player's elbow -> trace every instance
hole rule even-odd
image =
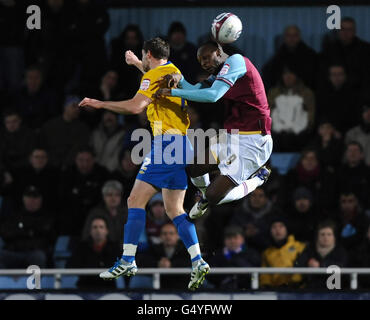
[[[212,92],[208,94],[205,98],[206,101],[205,102],[209,103],[213,103],[218,101],[219,99],[218,95],[216,94],[218,93]]]

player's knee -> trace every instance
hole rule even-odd
[[[138,197],[134,195],[131,194],[127,199],[127,204],[128,208],[134,208],[138,207],[139,203],[138,205]]]

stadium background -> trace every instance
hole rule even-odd
[[[170,26],[174,21],[181,22],[186,30],[186,40],[196,46],[206,39],[212,19],[219,13],[230,11],[242,18],[244,31],[232,50],[241,51],[252,60],[266,79],[268,72],[263,69],[283,43],[283,35],[286,25],[298,25],[303,42],[317,53],[322,53],[323,41],[335,40],[335,32],[326,29],[326,8],[330,3],[322,1],[313,6],[306,1],[286,1],[280,5],[275,1],[262,1],[246,2],[203,1],[179,2],[157,1],[158,8],[147,1],[90,1],[93,13],[103,16],[104,27],[95,29],[93,20],[83,18],[90,30],[97,30],[99,35],[85,41],[88,30],[83,30],[74,38],[70,34],[65,37],[60,35],[80,17],[67,14],[75,9],[72,4],[64,6],[68,24],[54,25],[51,16],[42,17],[42,30],[25,30],[26,10],[27,4],[40,4],[42,13],[49,14],[47,1],[17,2],[16,9],[7,16],[3,3],[0,12],[1,21],[0,53],[1,57],[0,82],[1,109],[3,113],[0,140],[0,200],[0,227],[1,249],[0,264],[3,269],[20,268],[18,258],[13,267],[9,265],[4,251],[27,252],[40,248],[46,255],[45,267],[78,267],[87,268],[108,267],[117,253],[117,239],[123,237],[119,230],[115,230],[105,257],[93,251],[88,227],[93,215],[109,217],[102,203],[101,190],[107,180],[119,180],[122,186],[110,185],[111,189],[123,193],[123,203],[117,219],[107,222],[110,228],[116,227],[120,217],[125,218],[124,204],[131,187],[134,169],[127,157],[131,145],[129,139],[131,130],[147,125],[143,117],[117,117],[119,126],[112,136],[104,136],[101,122],[102,114],[94,115],[82,111],[78,116],[81,122],[72,129],[73,135],[66,139],[63,131],[72,128],[51,120],[61,117],[66,107],[85,95],[104,97],[105,92],[100,92],[104,74],[116,66],[113,56],[121,46],[111,46],[128,24],[138,25],[145,40],[158,35],[166,37]],[[345,154],[348,130],[361,124],[361,114],[369,104],[368,93],[370,86],[367,78],[351,84],[357,100],[349,106],[354,119],[345,125],[346,119],[330,119],[329,115],[336,112],[335,105],[327,113],[319,112],[329,87],[321,80],[326,77],[325,68],[318,63],[322,73],[316,75],[314,84],[309,86],[316,99],[314,120],[307,139],[291,148],[279,150],[278,144],[271,162],[275,173],[267,186],[257,197],[268,199],[271,217],[262,221],[268,226],[272,220],[280,220],[301,235],[301,242],[314,243],[313,234],[302,236],[307,221],[315,228],[318,222],[330,218],[337,223],[337,243],[344,247],[349,257],[343,267],[370,267],[368,222],[369,216],[369,162],[365,165],[362,160],[350,171]],[[212,217],[197,224],[203,246],[210,256],[217,254],[222,250],[224,226],[239,220],[238,216],[245,215],[249,224],[254,213],[262,212],[265,208],[251,208],[249,196],[246,200],[216,209],[207,214]],[[294,178],[294,172],[304,149],[309,145],[316,150],[323,169],[315,182],[323,183],[322,177],[332,181],[322,189],[313,184],[302,190],[300,181]],[[88,279],[79,283],[77,277],[66,277],[61,288],[78,291],[122,290],[123,294],[133,291],[140,291],[140,286],[151,289],[151,280],[145,279],[135,287],[128,281],[122,281],[116,289]],[[370,41],[370,7],[364,2],[349,3],[339,2],[342,17],[350,16],[356,21],[358,38],[366,42]],[[315,221],[307,220],[297,226],[292,223],[291,215],[294,210],[290,197],[296,194],[304,198],[315,198]],[[294,298],[294,292],[308,292],[308,299],[312,291],[321,292],[324,288],[306,285],[313,279],[305,279],[300,284],[287,282],[279,285],[267,286],[262,290],[281,292],[272,298]],[[320,146],[319,125],[323,122],[337,121],[341,135],[330,149],[337,153],[331,159]],[[138,77],[132,70],[117,70],[121,79],[110,94],[110,99],[119,100],[133,95]],[[218,280],[209,283],[205,290],[210,292],[250,290],[250,279],[224,278],[225,282]],[[192,110],[195,127],[219,127],[222,119],[221,112],[208,117],[215,106],[208,106],[202,110],[195,105]],[[141,243],[143,256],[160,240],[160,227],[165,221],[157,207],[159,218],[153,218]],[[41,195],[43,203],[39,218],[27,220],[29,225],[19,232],[19,222],[24,221],[24,197],[37,198]],[[33,174],[28,156],[36,150],[50,151],[48,171],[41,175]],[[26,71],[40,69],[45,78],[38,97],[27,93]],[[342,222],[340,196],[349,197],[354,195],[359,203],[352,221]],[[6,298],[10,288],[22,292],[26,282],[25,277],[0,277],[1,298]],[[83,166],[75,165],[75,154],[91,155],[91,148],[101,165],[95,165],[91,172],[83,173]],[[6,117],[22,116],[22,130],[11,132],[5,124]],[[116,151],[111,157],[117,158],[113,164],[105,158],[101,140],[112,143]],[[246,245],[261,255],[272,243],[255,243],[246,236]],[[65,149],[54,146],[58,141],[45,141],[50,133],[62,137]],[[316,194],[328,192],[333,185],[337,187],[328,204]],[[80,252],[91,253],[89,265],[76,258]],[[58,64],[58,59],[66,59],[64,66],[69,66],[69,73],[54,67]],[[205,76],[194,64],[192,81]],[[194,190],[190,188],[187,197],[187,208],[192,207]],[[53,278],[43,279],[43,289],[53,288]],[[60,163],[56,157],[70,149],[72,154]],[[364,277],[360,283],[360,289],[369,289],[369,279]],[[370,74],[369,61],[363,59],[364,73]],[[181,287],[166,288],[163,292],[182,292]],[[272,89],[278,84],[268,80],[267,91]],[[348,289],[350,280],[343,276],[344,287]],[[151,207],[155,206],[162,201],[158,198],[152,200]],[[363,147],[362,154],[369,153],[369,143]],[[83,137],[79,143],[72,144],[77,135]],[[356,298],[369,298],[358,291]],[[343,262],[341,254],[333,263]],[[347,173],[343,179],[337,179],[341,173]],[[268,238],[269,230],[264,230],[263,236]],[[76,188],[81,192],[77,196],[73,193]],[[52,130],[53,124],[58,126],[57,131]],[[34,227],[41,223],[45,229]],[[55,29],[46,29],[50,26],[59,26]],[[360,53],[359,60],[367,56]],[[123,50],[120,59],[123,64]],[[342,296],[349,299],[354,296]],[[58,43],[63,38],[66,42]]]

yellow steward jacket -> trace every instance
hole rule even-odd
[[[265,250],[262,255],[262,267],[293,267],[297,257],[301,254],[305,247],[305,243],[300,242],[296,240],[293,235],[289,235],[286,244],[279,248],[275,247],[270,247]],[[298,283],[302,281],[302,276],[299,274],[261,274],[260,279],[260,286],[270,286],[274,287],[289,284]]]

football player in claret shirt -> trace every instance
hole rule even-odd
[[[144,43],[139,69],[145,72],[142,79],[140,88],[135,96],[129,100],[116,102],[106,101],[99,101],[94,99],[86,98],[81,101],[80,106],[90,106],[96,108],[102,108],[125,114],[139,114],[147,108],[147,115],[150,122],[154,137],[152,141],[151,150],[146,156],[140,169],[128,200],[128,218],[124,228],[124,241],[122,258],[117,261],[112,268],[100,274],[102,279],[113,279],[121,275],[132,276],[138,271],[135,261],[135,255],[140,236],[145,229],[146,205],[151,198],[161,189],[167,215],[171,218],[178,231],[179,235],[188,251],[192,262],[192,268],[191,279],[188,286],[191,290],[197,289],[203,282],[206,274],[210,271],[209,266],[202,258],[194,224],[189,218],[183,207],[184,198],[187,187],[187,177],[185,169],[186,159],[193,157],[191,144],[186,135],[190,123],[185,99],[175,97],[153,97],[158,80],[166,75],[180,72],[168,59],[170,49],[168,43],[157,37]],[[175,152],[181,153],[180,162],[175,155],[175,163],[169,164],[164,158],[169,156],[166,147],[171,143],[175,143]],[[130,52],[126,52],[126,61],[130,60]]]
[[[173,74],[163,77],[162,84],[176,89],[162,88],[155,95],[160,96],[180,97],[187,100],[201,102],[215,102],[222,98],[225,108],[225,115],[224,128],[229,132],[234,129],[238,129],[238,134],[229,134],[227,142],[210,146],[213,155],[216,150],[229,150],[227,157],[217,160],[218,164],[210,164],[210,160],[203,164],[198,164],[196,160],[194,164],[188,165],[187,171],[194,185],[198,187],[203,193],[203,199],[194,205],[190,212],[190,217],[194,219],[203,215],[210,203],[216,205],[237,200],[252,192],[266,181],[270,174],[270,170],[265,165],[271,155],[273,144],[271,134],[271,117],[263,82],[258,71],[249,59],[239,54],[228,55],[223,52],[222,48],[218,43],[211,41],[201,46],[198,50],[198,59],[203,69],[212,75],[206,81],[192,85],[185,80],[183,76]],[[219,169],[220,175],[210,182],[209,173]],[[209,152],[205,152],[206,158]]]

